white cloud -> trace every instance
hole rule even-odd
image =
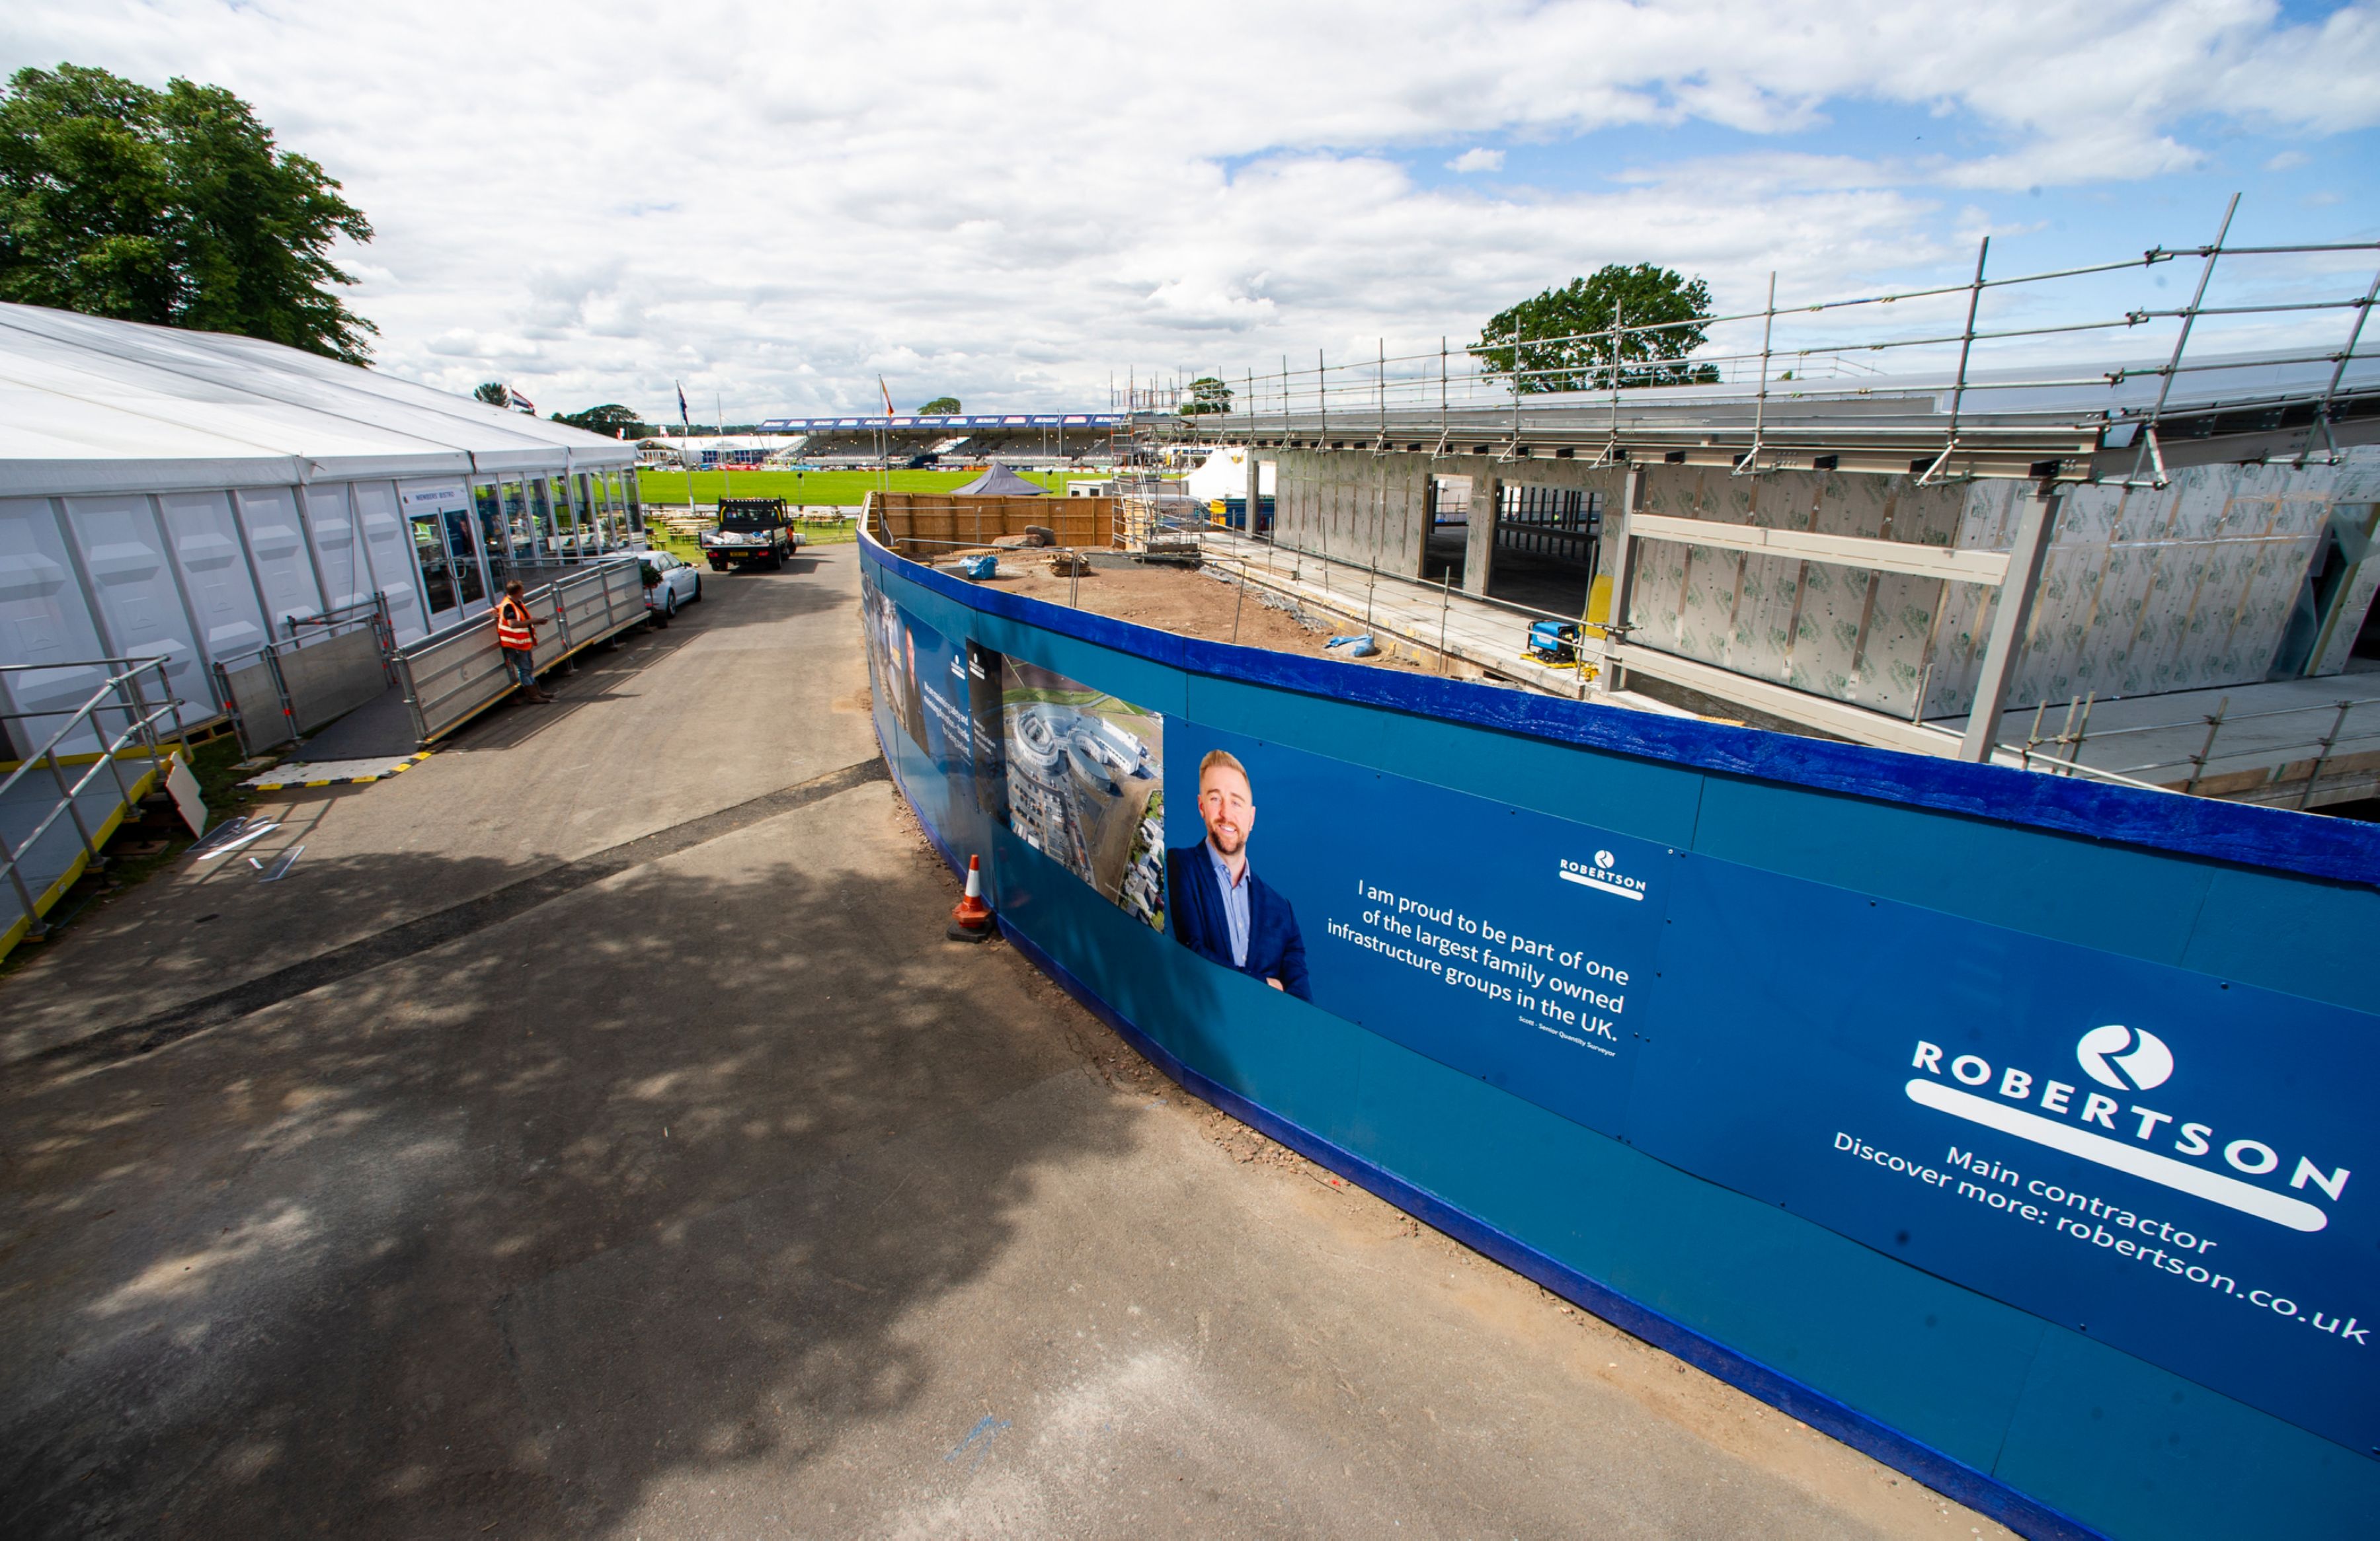
[[[1608,261],[1656,260],[1709,277],[1722,305],[1754,300],[1773,268],[1784,293],[1838,290],[1943,257],[1961,241],[1952,212],[1967,193],[2165,176],[2201,164],[2194,127],[2215,120],[2306,136],[2380,124],[2380,10],[2366,0],[2304,27],[2278,24],[2270,0],[1973,0],[1957,9],[1850,0],[1822,9],[1753,0],[1477,0],[1466,6],[1380,0],[1359,28],[1328,10],[1214,0],[1202,14],[1212,35],[1264,43],[1184,51],[1163,14],[1050,3],[1027,16],[929,3],[802,8],[516,4],[312,6],[275,0],[19,0],[0,18],[0,64],[94,63],[154,82],[175,73],[225,85],[345,183],[380,234],[357,261],[356,304],[382,325],[382,366],[457,390],[499,376],[563,408],[610,398],[660,412],[674,378],[737,415],[867,405],[880,371],[908,405],[945,391],[990,406],[1104,401],[1108,371],[1215,369],[1464,334],[1516,296]],[[1397,159],[1439,144],[1644,129],[1632,176],[1585,191],[1480,191],[1419,186]],[[1867,156],[1778,152],[1664,164],[1658,127],[1697,121],[1762,135],[1790,134],[1872,104],[1941,114],[1952,129]],[[1500,152],[1474,148],[1453,169],[1495,170]]]
[[[1447,169],[1464,174],[1500,171],[1502,167],[1505,157],[1505,152],[1475,146],[1446,163]]]
[[[2277,154],[2264,163],[2263,170],[2273,173],[2280,173],[2302,167],[2311,163],[2311,157],[2304,152],[2297,151],[2288,151]]]

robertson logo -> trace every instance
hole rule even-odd
[[[2012,1065],[1997,1067],[1976,1053],[1948,1056],[1943,1047],[1919,1040],[1910,1065],[1921,1074],[1906,1081],[1907,1098],[1923,1106],[2301,1232],[2323,1231],[2330,1217],[2310,1199],[2314,1191],[2338,1203],[2351,1175],[2346,1167],[2325,1169],[2300,1154],[2286,1182],[2289,1194],[2243,1178],[2278,1180],[2284,1158],[2274,1146],[2210,1122],[2189,1120],[2131,1099],[2165,1085],[2177,1071],[2169,1047],[2154,1033],[2120,1025],[2104,1025],[2086,1031],[2076,1043],[2075,1059],[2088,1079],[2124,1096],[2089,1090]]]
[[[1591,864],[1563,858],[1559,863],[1559,875],[1562,880],[1635,901],[1642,901],[1645,895],[1646,885],[1643,880],[1623,875],[1617,870],[1616,858],[1609,850],[1597,850]]]
[[[2168,1047],[2154,1034],[2116,1025],[2095,1027],[2083,1036],[2077,1047],[2077,1060],[2085,1073],[2101,1085],[2122,1091],[2147,1091],[2165,1083],[2173,1073],[2174,1062]]]

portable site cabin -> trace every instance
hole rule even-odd
[[[484,612],[514,569],[643,544],[633,445],[271,343],[0,303],[0,716],[12,740],[0,758],[24,755],[42,714],[81,700],[106,673],[91,661],[158,656],[190,722],[225,711],[214,670],[289,637],[298,624],[379,608],[400,646]]]

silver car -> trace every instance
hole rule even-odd
[[[645,588],[646,603],[656,625],[666,625],[683,606],[699,601],[702,597],[702,576],[698,568],[664,551],[649,551],[638,553],[639,564],[652,578]]]

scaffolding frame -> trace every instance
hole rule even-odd
[[[2157,488],[2170,482],[2176,437],[2254,439],[2267,458],[2338,463],[2348,419],[2380,419],[2380,346],[2365,346],[2365,320],[2380,295],[2380,270],[2361,293],[2313,292],[2210,304],[2218,267],[2252,285],[2321,282],[2299,270],[2356,253],[2380,260],[2380,241],[2232,245],[2240,197],[2230,196],[2212,241],[2039,272],[1991,274],[1989,237],[1980,239],[1972,273],[1960,282],[1780,302],[1774,273],[1760,308],[1685,320],[1631,323],[1618,309],[1608,329],[1529,337],[1516,317],[1509,332],[1456,352],[1446,346],[1391,356],[1379,337],[1372,356],[1334,363],[1318,348],[1313,369],[1217,370],[1244,382],[1237,412],[1183,419],[1180,385],[1127,385],[1135,442],[1195,432],[1277,447],[1487,455],[1500,463],[1547,454],[1603,466],[1645,458],[1721,466],[1744,476],[1801,467],[1913,474],[1924,483],[1979,477],[2110,480]],[[2195,288],[2185,304],[2125,303],[2110,314],[2084,286],[2197,261]],[[2168,323],[2175,336],[2158,359],[2111,365],[2076,358],[2073,343],[2111,334],[2136,335]],[[2288,332],[2278,349],[2209,357],[2201,322],[2219,320]],[[2304,325],[2336,310],[2349,313],[2343,342],[2307,342]],[[1954,328],[1900,322],[1930,302],[1958,305]],[[1757,346],[1713,347],[1705,338],[1758,322]],[[2026,394],[2096,389],[2105,403],[2026,401]],[[1980,370],[1985,350],[2025,355],[2012,368]],[[1935,364],[1939,377],[1889,373],[1895,360]],[[1718,384],[1675,385],[1681,368],[1718,375]],[[2245,370],[2262,378],[2233,386],[2221,374]],[[1876,408],[1922,402],[1902,413]]]

